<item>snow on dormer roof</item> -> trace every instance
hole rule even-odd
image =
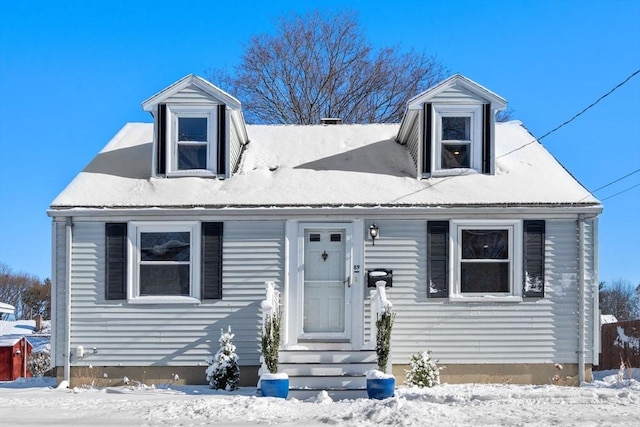
[[[241,105],[240,101],[216,86],[204,79],[193,74],[189,74],[176,82],[167,87],[151,97],[142,102],[143,111],[154,111],[156,105],[161,103],[187,88],[191,86],[195,86],[212,97],[218,100],[232,110],[241,110]]]
[[[407,104],[408,110],[421,109],[423,104],[442,94],[444,92],[457,86],[485,100],[490,102],[495,110],[501,110],[506,108],[506,100],[498,95],[475,82],[467,78],[460,74],[455,74],[431,88],[409,100]]]

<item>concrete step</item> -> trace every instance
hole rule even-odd
[[[290,374],[289,379],[290,389],[313,389],[324,390],[347,389],[366,389],[366,377],[362,375],[356,376],[291,376]]]
[[[298,389],[290,388],[289,392],[288,399],[307,400],[316,400],[318,396],[322,391],[326,391],[333,401],[342,400],[351,400],[364,398],[368,398],[366,387],[361,389],[332,389],[306,388]]]
[[[289,376],[311,376],[315,375],[322,376],[364,375],[369,370],[376,369],[377,364],[373,363],[332,364],[320,363],[309,364],[300,363],[279,363],[279,372],[283,372],[289,374]]]
[[[358,350],[354,351],[336,350],[280,350],[279,357],[280,363],[376,363],[377,359],[374,350]]]

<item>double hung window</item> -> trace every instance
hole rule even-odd
[[[445,298],[462,301],[480,301],[490,297],[492,301],[521,301],[523,297],[544,298],[545,230],[545,220],[451,220],[449,221],[429,221],[427,225],[427,260],[428,294],[429,298]]]
[[[132,222],[129,226],[133,249],[132,288],[131,297],[143,299],[150,297],[188,297],[199,298],[200,290],[199,270],[200,260],[200,229],[197,223],[188,222],[165,224],[138,222]]]
[[[459,173],[464,170],[474,170],[481,171],[482,141],[482,106],[434,105],[435,121],[435,140],[433,157],[434,175],[445,175],[453,173]]]
[[[200,175],[215,174],[217,162],[217,125],[216,106],[205,106],[193,107],[167,105],[169,116],[168,122],[171,148],[168,152],[168,163],[170,167],[169,175]]]

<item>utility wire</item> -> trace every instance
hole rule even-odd
[[[636,184],[626,189],[614,194],[603,199],[600,201],[604,201],[612,198],[616,196],[631,190],[636,187],[640,186],[640,182],[639,184]]]
[[[608,183],[594,190],[590,191],[592,194],[611,185],[620,181],[638,172],[640,172],[640,169],[636,169],[636,170],[626,175]]]
[[[555,128],[549,131],[539,138],[535,138],[535,139],[519,147],[497,157],[497,158],[501,158],[520,150],[533,143],[538,142],[568,124],[587,111],[596,105],[605,98],[611,94],[616,90],[628,82],[633,77],[640,73],[640,69],[638,69],[621,82],[614,87],[608,92],[601,96],[595,101],[576,114],[571,118],[567,120]]]
[[[594,190],[588,190],[590,194],[584,197],[577,202],[580,202],[596,192],[629,177],[630,176],[638,172],[640,172],[640,169],[636,169],[636,170],[621,177],[602,186]],[[615,194],[607,197],[601,200],[602,201],[606,200],[623,193],[631,189],[636,187],[638,185],[636,185]]]
[[[563,123],[545,134],[542,137],[538,138],[538,141],[542,140],[542,139],[558,130],[578,117],[593,107],[616,90],[628,82],[632,78],[636,75],[640,73],[640,68],[630,75],[623,81],[617,85],[608,92],[600,97],[598,99],[568,120]]]

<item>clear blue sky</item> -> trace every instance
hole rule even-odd
[[[374,46],[396,45],[435,54],[451,73],[459,72],[506,98],[516,115],[534,135],[541,136],[584,108],[640,68],[640,1],[445,1],[264,1],[20,1],[0,0],[0,261],[14,269],[44,278],[51,276],[51,223],[45,212],[54,198],[126,122],[152,120],[141,108],[140,102],[188,73],[204,76],[211,67],[234,67],[251,36],[272,31],[275,19],[293,11],[302,12],[316,8],[335,10],[347,8],[358,10],[363,31]],[[543,140],[544,144],[584,186],[592,190],[640,168],[640,74],[579,118]],[[608,281],[620,278],[640,284],[640,186],[606,200],[600,220],[600,279]],[[640,183],[640,172],[596,193],[601,200]]]

